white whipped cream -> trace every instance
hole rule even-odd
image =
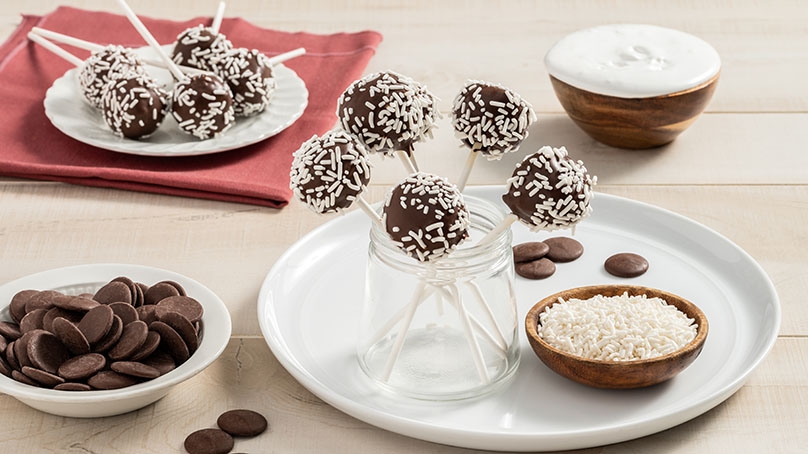
[[[545,56],[545,65],[550,75],[572,86],[599,94],[628,98],[643,98],[678,92],[700,85],[710,80],[719,72],[721,63],[717,51],[705,41],[695,36],[677,30],[650,25],[628,24],[615,24],[594,27],[569,34],[556,43]]]

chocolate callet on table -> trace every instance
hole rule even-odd
[[[146,74],[130,72],[109,82],[102,96],[102,109],[105,122],[116,135],[127,138],[136,139],[147,138],[157,130],[168,112],[170,103],[170,94]]]
[[[132,50],[116,45],[111,45],[94,53],[84,62],[79,71],[78,80],[83,96],[93,107],[101,108],[103,104],[102,98],[106,85],[113,79],[132,72],[145,74],[145,69],[140,59]]]
[[[199,25],[185,30],[178,35],[175,42],[171,57],[173,61],[179,65],[192,67],[204,70],[212,71],[216,62],[232,49],[232,43],[222,34],[216,32],[212,29],[203,25]]]
[[[203,140],[217,137],[223,134],[233,125],[235,118],[232,95],[229,88],[219,76],[205,74],[197,74],[186,78],[178,82],[174,87],[172,109],[172,113],[181,130]]]
[[[511,178],[507,181],[507,193],[502,197],[504,202],[521,221],[533,230],[554,230],[572,227],[590,214],[592,210],[590,204],[592,199],[597,178],[590,176],[582,161],[574,161],[568,157],[565,147],[557,148],[546,146],[526,157],[515,168]]]
[[[345,130],[357,136],[370,152],[378,152],[390,155],[397,150],[411,151],[413,144],[432,137],[432,131],[440,114],[436,109],[436,99],[425,87],[412,79],[392,71],[386,71],[369,75],[353,83],[341,96],[338,101],[337,113],[340,123]]]
[[[367,152],[364,147],[356,138],[341,130],[332,130],[320,137],[314,136],[303,144],[295,153],[290,174],[290,186],[297,198],[304,202],[314,211],[320,213],[337,212],[349,207],[365,189],[370,179],[370,165]]]
[[[404,252],[422,262],[438,259],[450,253],[469,236],[468,230],[470,222],[469,212],[457,187],[444,178],[431,174],[421,172],[411,175],[389,191],[383,208],[382,223],[393,242]]]
[[[234,104],[234,111],[236,116],[250,116],[263,112],[268,105],[276,86],[271,65],[264,54],[254,49],[238,48],[230,51],[221,59],[215,63],[216,72],[228,85],[232,92]]]
[[[498,160],[506,153],[518,150],[520,144],[528,135],[528,128],[537,118],[531,105],[514,92],[498,84],[481,81],[469,80],[454,100],[452,113],[455,135],[467,146],[480,152],[490,160]]]

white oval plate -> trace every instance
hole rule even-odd
[[[273,68],[277,86],[267,109],[260,114],[250,117],[237,117],[234,125],[220,137],[206,140],[200,140],[179,130],[172,116],[168,115],[158,130],[151,136],[142,140],[124,139],[113,134],[104,121],[100,111],[92,107],[84,100],[77,82],[78,68],[70,69],[47,90],[44,102],[46,116],[57,129],[76,140],[107,150],[138,155],[172,157],[211,154],[239,148],[258,142],[278,134],[296,121],[302,114],[308,103],[308,92],[304,82],[294,71],[280,63]],[[170,87],[172,79],[167,71],[149,66],[147,71],[158,81]],[[142,54],[156,58],[149,48],[137,49]]]
[[[448,403],[420,401],[389,394],[375,387],[359,368],[354,352],[364,287],[369,220],[358,210],[328,223],[302,238],[277,261],[266,277],[258,299],[258,315],[262,332],[275,356],[298,381],[323,400],[354,417],[387,430],[432,442],[478,449],[512,451],[538,451],[579,449],[624,441],[659,432],[700,415],[734,394],[776,341],[780,320],[780,305],[774,287],[762,268],[742,249],[710,228],[658,207],[599,193],[593,202],[594,214],[578,226],[574,236],[586,246],[584,255],[572,263],[559,264],[555,276],[539,282],[516,277],[516,293],[520,321],[535,302],[557,291],[586,285],[628,282],[668,290],[697,304],[707,315],[711,328],[703,352],[689,368],[667,383],[640,390],[600,390],[575,383],[552,372],[534,355],[523,332],[520,337],[522,361],[513,381],[501,390],[475,400]],[[608,275],[602,266],[606,258],[617,252],[638,252],[650,261],[650,269],[644,276],[628,280]],[[532,233],[522,225],[513,226],[514,244],[564,234]],[[471,188],[467,192],[501,205],[502,187]]]

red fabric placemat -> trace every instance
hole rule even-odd
[[[252,204],[280,208],[293,197],[288,184],[293,151],[314,134],[321,134],[335,126],[337,99],[347,86],[360,77],[382,38],[379,33],[372,31],[326,35],[281,32],[257,27],[242,19],[224,18],[220,30],[238,47],[255,48],[271,56],[304,46],[308,53],[284,63],[303,79],[309,92],[309,103],[301,118],[281,133],[267,140],[236,150],[201,156],[179,157],[152,157],[131,155],[104,150],[82,143],[62,134],[46,118],[43,105],[46,89],[72,65],[27,40],[27,34],[34,25],[101,44],[115,43],[130,47],[141,47],[146,44],[123,15],[60,7],[46,16],[24,16],[21,24],[0,48],[0,97],[5,105],[0,111],[0,175],[59,181],[76,184],[124,189]],[[203,23],[209,25],[212,18],[197,18],[181,22],[141,17],[158,42],[170,44],[181,30]],[[86,58],[90,53],[63,46],[81,58]]]

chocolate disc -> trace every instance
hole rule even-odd
[[[156,314],[159,320],[161,315],[170,312],[176,312],[182,315],[192,323],[198,321],[202,318],[204,311],[203,306],[196,300],[187,296],[175,296],[171,297],[165,298],[156,305]]]
[[[148,288],[144,294],[144,304],[150,305],[152,304],[156,304],[163,299],[172,296],[179,296],[180,294],[176,287],[166,282],[160,282]]]
[[[37,290],[22,290],[14,295],[9,305],[9,312],[14,322],[19,323],[26,313],[25,308],[26,304],[31,298],[31,297],[40,292]]]
[[[546,257],[556,263],[562,263],[574,261],[582,255],[584,250],[583,245],[576,240],[566,237],[555,237],[544,240],[544,243],[550,247]]]
[[[14,341],[22,336],[19,325],[17,323],[5,321],[0,321],[0,335],[4,336],[8,340]]]
[[[163,375],[176,368],[176,363],[171,355],[166,351],[162,349],[158,349],[153,354],[142,360],[143,363],[155,368]]]
[[[106,366],[107,362],[106,358],[102,355],[97,353],[91,353],[84,355],[76,356],[64,362],[57,371],[58,375],[70,381],[82,380],[87,378],[102,370]]]
[[[61,384],[56,385],[53,389],[63,391],[89,391],[93,388],[84,383],[66,382]]]
[[[48,310],[43,319],[43,329],[56,334],[53,330],[53,323],[56,318],[62,318],[75,324],[76,324],[80,321],[84,314],[85,313],[63,309],[57,306]]]
[[[233,449],[234,441],[231,435],[219,429],[213,429],[209,428],[195,431],[186,437],[184,444],[186,451],[190,454],[224,454],[228,453]]]
[[[178,363],[183,363],[191,356],[187,346],[181,336],[175,330],[165,323],[160,321],[156,321],[149,324],[149,329],[157,332],[161,338],[161,344],[174,359]]]
[[[605,261],[604,266],[605,270],[614,276],[621,277],[630,278],[639,276],[645,273],[648,269],[649,265],[647,260],[643,257],[637,254],[631,253],[618,253],[610,257]]]
[[[101,304],[87,296],[80,296],[65,298],[58,298],[54,300],[54,306],[71,311],[82,312],[86,312]]]
[[[43,319],[50,309],[37,309],[27,313],[20,322],[19,326],[21,333],[25,333],[32,330],[37,329],[44,329],[44,324]]]
[[[190,354],[194,353],[198,347],[199,341],[196,330],[191,322],[185,317],[179,313],[175,312],[167,312],[162,314],[160,320],[168,325],[176,331],[180,335],[187,346]]]
[[[28,345],[31,339],[34,335],[36,331],[34,331],[23,334],[21,338],[14,342],[14,355],[17,363],[20,366],[16,369],[21,370],[22,367],[28,366],[32,366],[33,364],[30,359],[28,353]]]
[[[90,344],[83,333],[75,324],[64,318],[58,317],[53,322],[53,332],[69,350],[72,353],[76,355],[82,355],[90,352]]]
[[[150,356],[150,355],[156,351],[160,344],[161,340],[160,336],[157,332],[153,331],[149,331],[146,339],[142,346],[129,358],[132,361],[139,361]]]
[[[119,361],[130,357],[138,350],[139,350],[146,340],[149,330],[148,325],[144,322],[139,320],[131,323],[123,327],[122,333],[116,344],[109,350],[107,354],[110,359],[114,361]]]
[[[41,291],[30,297],[26,304],[25,309],[26,313],[40,308],[48,309],[54,306],[54,300],[63,295],[58,292],[50,290],[44,290],[46,291]]]
[[[522,277],[529,279],[544,279],[554,274],[556,270],[556,264],[547,258],[540,258],[540,259],[528,262],[523,262],[515,264],[515,272]]]
[[[8,344],[8,342],[1,334],[0,336],[0,353],[4,352]],[[0,358],[2,358],[2,355],[0,355]]]
[[[548,252],[550,248],[546,243],[537,241],[518,244],[512,248],[515,263],[529,262],[532,261],[537,260],[545,256]]]
[[[16,370],[12,370],[11,377],[16,381],[32,386],[38,387],[41,386],[37,382],[25,375],[20,371]]]
[[[114,314],[110,307],[102,304],[94,308],[87,312],[78,324],[78,328],[82,331],[90,344],[98,343],[110,330],[112,326]],[[126,290],[128,295],[128,287]]]
[[[63,378],[58,376],[36,368],[24,366],[21,371],[24,374],[41,385],[45,387],[51,388],[66,381]]]
[[[132,294],[129,285],[123,282],[117,281],[112,281],[101,287],[94,295],[93,299],[102,304],[109,304],[115,302],[126,302],[131,304],[132,300]]]
[[[91,347],[93,352],[102,353],[107,351],[115,345],[121,337],[123,329],[123,325],[121,320],[117,315],[113,315],[113,323],[107,335]]]
[[[87,382],[92,388],[104,390],[114,389],[118,389],[130,386],[139,383],[139,380],[131,376],[121,374],[111,370],[104,371],[101,371],[90,377]]]
[[[15,348],[16,341],[11,341],[7,346],[5,352],[5,356],[8,363],[11,368],[15,370],[20,370],[20,366],[16,359]]]
[[[12,367],[8,363],[2,354],[1,356],[0,354],[0,374],[2,374],[8,377],[11,377]]]
[[[254,411],[245,409],[237,409],[224,412],[217,420],[217,426],[232,436],[251,437],[256,436],[264,432],[268,426],[268,422],[264,416]]]
[[[58,338],[53,334],[43,330],[36,330],[31,332],[32,336],[27,345],[27,353],[32,365],[37,368],[53,374],[56,374],[59,367],[67,360],[71,357],[70,352]]]
[[[113,311],[114,314],[121,318],[121,320],[124,325],[125,326],[134,321],[138,320],[139,318],[136,308],[132,305],[128,303],[124,302],[117,302],[109,304],[109,306]]]
[[[126,375],[142,378],[152,379],[161,375],[158,369],[140,362],[130,361],[119,361],[111,364],[110,367],[113,371]]]
[[[136,308],[139,319],[149,324],[154,321],[158,320],[156,313],[156,306],[148,303]]]

